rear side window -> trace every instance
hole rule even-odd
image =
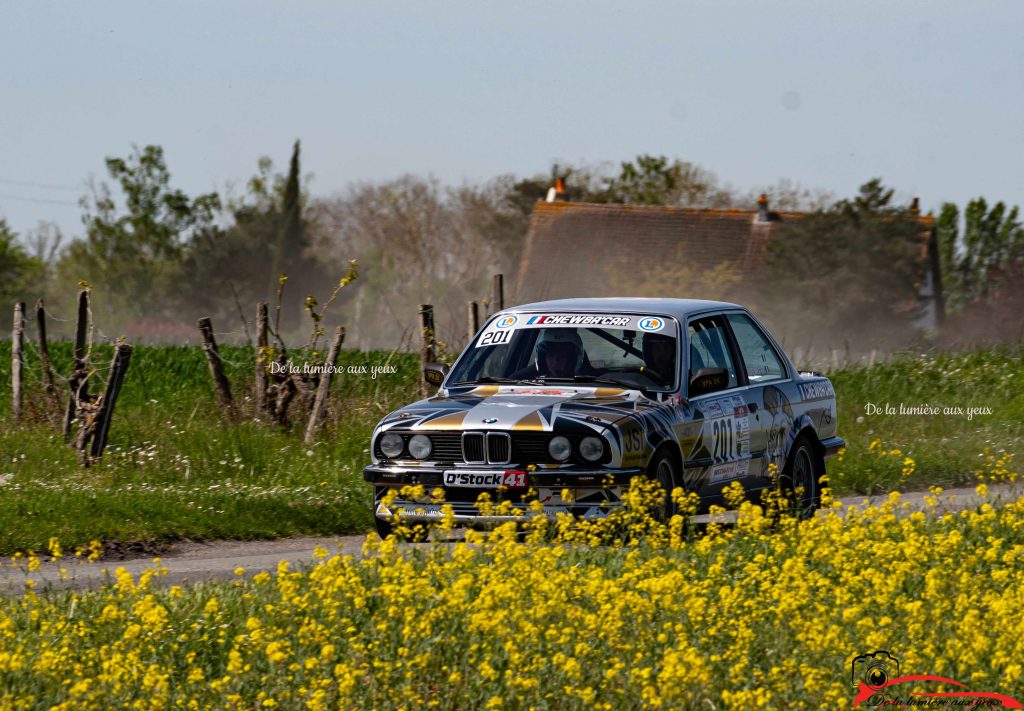
[[[689,376],[691,380],[701,368],[725,368],[728,374],[728,388],[737,387],[736,369],[731,356],[725,332],[725,324],[722,315],[698,319],[690,323],[688,328],[690,345],[689,362]]]
[[[768,339],[757,325],[748,316],[741,314],[729,314],[727,317],[731,326],[750,381],[752,383],[759,383],[786,378],[785,368]]]

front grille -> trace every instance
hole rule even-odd
[[[429,461],[477,464],[513,464],[517,465],[555,463],[548,450],[548,445],[553,433],[523,432],[510,434],[506,432],[422,432],[431,438],[433,453],[428,457]],[[568,463],[584,465],[595,464],[584,461],[576,455],[580,435],[568,435],[573,447],[573,454]],[[385,460],[377,442],[373,448],[378,459]],[[398,432],[407,443],[414,432]],[[606,450],[605,456],[596,464],[607,463],[610,459],[610,451]],[[410,459],[407,448],[398,459]]]
[[[433,445],[433,452],[429,459],[438,461],[451,462],[462,461],[463,457],[461,439],[459,433],[444,433],[440,434],[430,434],[429,436]]]
[[[488,432],[487,437],[488,461],[491,463],[507,463],[510,461],[511,449],[510,434],[502,432]]]
[[[484,433],[464,433],[462,436],[462,452],[464,460],[468,463],[485,463]]]

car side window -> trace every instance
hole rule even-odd
[[[745,314],[729,314],[727,318],[732,329],[750,382],[756,384],[786,378],[786,372],[782,363],[768,339],[753,321]]]
[[[735,364],[730,353],[725,331],[725,323],[722,316],[704,318],[690,322],[688,328],[690,348],[689,359],[689,380],[702,368],[724,368],[728,375],[728,388],[736,387],[738,382]]]

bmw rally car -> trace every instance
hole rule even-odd
[[[507,515],[482,515],[475,502],[483,491],[533,516],[525,492],[538,498],[548,518],[564,512],[588,518],[602,517],[619,504],[631,478],[641,475],[657,480],[667,492],[661,515],[672,516],[675,504],[667,493],[677,486],[698,494],[703,509],[722,502],[722,488],[738,481],[750,495],[780,485],[790,491],[801,515],[809,515],[818,505],[825,461],[845,445],[837,435],[835,395],[830,380],[816,373],[798,372],[769,332],[747,309],[734,304],[702,300],[606,298],[557,300],[519,306],[496,313],[452,366],[427,365],[426,379],[440,386],[437,394],[387,415],[374,429],[365,480],[374,485],[377,531],[386,536],[396,515],[411,523],[442,520],[441,503],[401,498],[404,486],[420,484],[427,493],[441,487],[458,524],[493,524],[515,518]],[[573,494],[562,500],[564,488]]]

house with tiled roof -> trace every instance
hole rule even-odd
[[[561,200],[538,202],[533,212],[512,297],[515,304],[555,298],[615,296],[649,296],[727,300],[757,307],[755,280],[764,266],[767,244],[785,222],[802,218],[806,212],[771,212],[763,195],[755,209],[707,209],[615,204],[578,203]],[[942,317],[941,296],[932,286],[937,283],[938,265],[933,218],[922,216],[922,261],[921,298],[934,303],[931,316],[921,325],[932,326]]]

